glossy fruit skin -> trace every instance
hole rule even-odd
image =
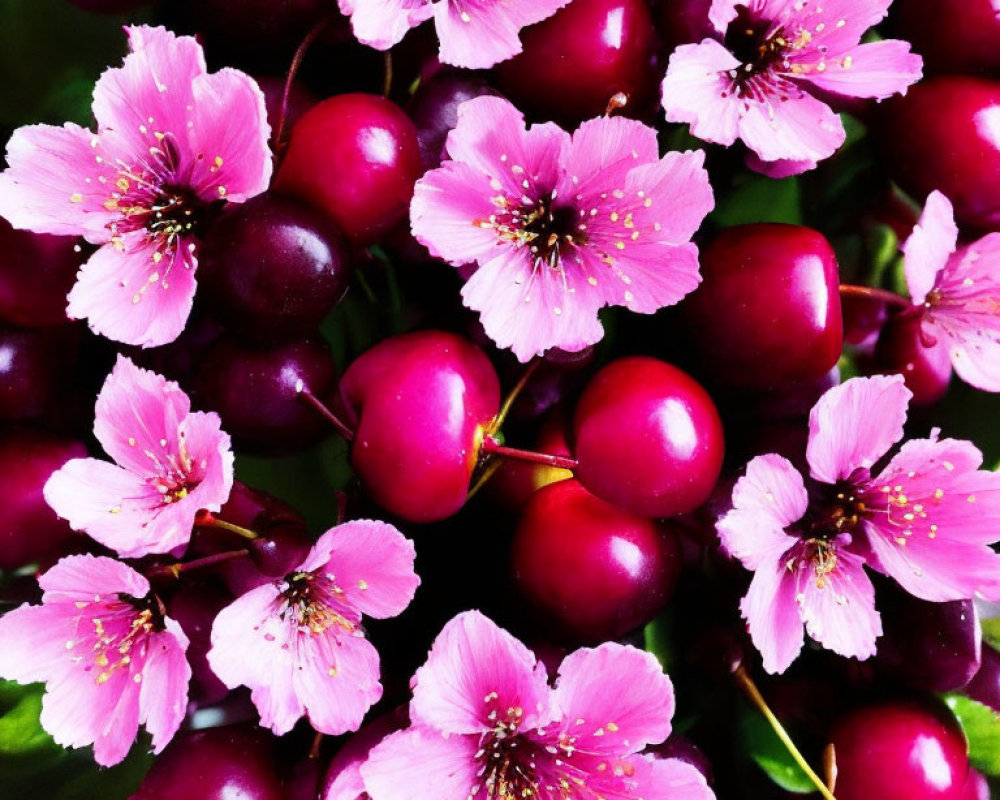
[[[708,498],[720,473],[724,451],[724,435],[717,409],[706,391],[686,373],[660,360],[648,357],[627,357],[610,363],[593,377],[578,402],[574,423],[575,454],[579,463],[576,474],[581,484],[599,497],[638,514],[654,517],[668,517],[694,510]]]
[[[532,496],[520,519],[512,542],[511,565],[516,592],[529,608],[533,619],[560,641],[591,644],[623,636],[648,621],[665,606],[674,588],[681,560],[673,537],[663,532],[655,522],[612,505],[592,495],[577,480],[565,480],[545,486]]]
[[[709,11],[713,0],[654,0],[653,11],[657,26],[663,40],[663,50],[668,53],[682,44],[698,43],[707,38],[717,38],[718,34],[709,20]]]
[[[391,101],[376,95],[355,93],[334,96],[319,103],[304,114],[292,130],[290,143],[276,178],[275,190],[309,203],[331,218],[353,243],[361,245],[369,244],[390,230],[406,216],[415,182],[423,173],[416,129],[404,112]]]
[[[933,190],[940,190],[953,202],[958,224],[981,230],[1000,230],[1000,194],[996,191],[1000,174],[1000,82],[964,76],[939,76],[915,85],[904,96],[891,98],[877,107],[876,138],[887,172],[902,188],[920,200]]]
[[[244,444],[273,452],[290,451],[320,439],[331,430],[329,423],[302,399],[296,387],[300,380],[313,394],[322,399],[330,396],[336,387],[336,373],[331,352],[325,342],[317,338],[305,338],[270,346],[253,346],[227,334],[207,351],[195,377],[195,388],[201,407],[219,412],[225,430]]]
[[[83,258],[75,249],[77,240],[73,237],[51,236],[14,229],[5,219],[0,218],[0,320],[21,327],[53,326],[66,322],[67,295],[75,282],[76,275]]]
[[[83,537],[73,533],[67,522],[58,518],[44,499],[43,488],[51,474],[72,458],[85,458],[88,452],[82,442],[26,428],[4,431],[0,436],[0,474],[7,490],[3,515],[0,519],[0,570],[11,570],[37,560],[47,567],[65,553],[66,546]]]
[[[23,329],[0,324],[0,419],[21,420],[38,418],[56,403],[60,393],[67,383],[67,376],[71,374],[79,347],[81,331],[78,326],[69,324],[45,328]]]
[[[293,199],[264,194],[226,210],[213,224],[200,249],[199,275],[212,311],[231,331],[260,340],[279,340],[304,335],[317,327],[346,293],[351,271],[350,255],[345,239],[333,223],[321,213]]]
[[[234,800],[285,800],[285,792],[277,775],[275,758],[271,748],[271,737],[258,728],[240,725],[234,725],[178,734],[172,742],[156,760],[137,791],[129,800]]]
[[[271,128],[272,143],[278,132],[286,80],[285,76],[275,75],[257,75],[253,77],[264,95],[268,122]],[[319,102],[319,98],[298,80],[291,84],[285,115],[282,139],[287,140],[288,134],[303,114]]]
[[[211,705],[220,701],[228,694],[228,689],[210,669],[206,655],[211,646],[210,639],[212,624],[216,615],[234,600],[233,594],[216,583],[196,581],[183,583],[176,593],[166,602],[167,615],[179,624],[189,639],[189,646],[185,656],[192,669],[192,679],[189,690],[189,700],[201,706]]]
[[[962,692],[972,699],[989,706],[1000,714],[1000,651],[985,642],[982,647],[982,654],[980,668]]]
[[[961,800],[991,800],[991,792],[988,781],[983,774],[974,769],[970,769],[963,794],[961,796]]]
[[[838,800],[961,800],[969,768],[964,737],[954,720],[935,710],[914,701],[886,701],[850,712],[838,720],[831,732],[837,763],[837,779],[834,792]]]
[[[895,32],[899,37],[912,43],[914,51],[923,57],[925,71],[929,73],[980,74],[1000,74],[1000,16],[993,0],[964,0],[959,4],[946,0],[900,0],[894,4]]]
[[[943,341],[927,347],[921,334],[921,316],[899,314],[889,319],[879,336],[874,353],[874,362],[878,372],[884,374],[899,374],[903,376],[906,386],[913,394],[911,406],[929,406],[941,400],[947,392],[952,374],[952,365],[948,348]]]
[[[368,492],[381,507],[411,522],[428,522],[446,518],[463,506],[475,466],[484,429],[500,409],[500,385],[492,364],[479,348],[455,334],[438,331],[424,331],[391,337],[364,353],[346,370],[340,384],[341,397],[356,433],[351,450],[351,463]]]
[[[619,113],[629,116],[643,116],[657,96],[659,74],[656,68],[658,44],[652,17],[644,0],[575,0],[547,20],[522,31],[523,52],[497,67],[498,88],[516,105],[539,118],[553,120],[571,129],[584,120],[604,114],[613,95],[623,91],[630,100]]]
[[[778,388],[789,383],[819,378],[837,363],[843,344],[843,337],[837,260],[830,244],[818,231],[800,226],[766,223],[736,226],[723,231],[701,252],[702,284],[677,307],[697,361],[709,381],[722,387],[755,390]]]

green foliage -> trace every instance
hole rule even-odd
[[[945,702],[955,715],[965,735],[968,744],[970,762],[974,768],[989,776],[1000,776],[1000,716],[992,708],[959,694],[951,694],[944,697]]]
[[[773,782],[786,791],[805,794],[815,792],[815,787],[806,774],[793,759],[766,719],[756,710],[744,705],[739,716],[740,747],[768,776]]]

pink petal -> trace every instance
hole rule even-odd
[[[460,614],[447,623],[434,642],[427,661],[416,673],[411,712],[414,723],[426,725],[455,738],[456,734],[478,734],[494,726],[488,715],[492,709],[522,708],[524,712],[522,727],[527,729],[545,724],[549,716],[549,692],[545,668],[522,643],[479,612],[469,611]]]
[[[73,319],[87,319],[92,330],[115,341],[147,348],[173,342],[184,328],[191,310],[195,289],[194,270],[196,261],[184,242],[178,241],[178,250],[158,262],[154,260],[155,244],[146,241],[143,233],[137,232],[122,236],[122,251],[109,243],[99,249],[81,269],[77,282],[69,294],[67,313]]]
[[[747,151],[745,161],[747,168],[762,175],[777,180],[801,174],[816,168],[817,161],[810,159],[803,160],[781,159],[773,161],[763,161],[754,151]]]
[[[107,596],[123,593],[136,597],[143,597],[151,590],[147,579],[127,565],[108,557],[87,555],[75,555],[64,558],[39,577],[39,585],[44,590],[43,601],[47,603],[86,601],[95,601],[95,594]]]
[[[7,146],[7,162],[10,166],[0,177],[0,214],[16,227],[42,233],[83,236],[95,244],[107,242],[112,235],[107,226],[119,213],[107,210],[104,205],[110,196],[106,182],[113,182],[117,174],[93,133],[68,122],[64,127],[37,125],[16,129]]]
[[[732,91],[733,81],[728,72],[740,66],[738,60],[720,43],[713,40],[706,40],[699,44],[682,45],[675,50],[670,59],[667,72],[661,86],[662,102],[668,122],[690,123],[692,135],[704,140],[725,145],[732,145],[739,136],[739,121],[744,104]]]
[[[224,69],[213,74],[196,76],[192,85],[193,104],[188,135],[193,159],[185,184],[190,187],[205,201],[212,202],[223,199],[239,203],[267,190],[272,173],[272,156],[269,146],[270,132],[263,93],[252,78],[235,69]]]
[[[619,756],[640,751],[647,745],[663,742],[670,733],[670,722],[675,706],[672,685],[656,658],[650,653],[615,643],[606,643],[594,649],[580,649],[567,656],[562,662],[552,699],[554,712],[562,719],[561,726],[575,738],[575,748],[588,753],[607,753]],[[581,725],[576,724],[579,719],[585,720]]]
[[[810,70],[798,76],[819,88],[842,96],[883,99],[898,93],[905,93],[907,88],[922,77],[922,57],[910,51],[910,43],[898,40],[886,40],[856,46],[823,61],[825,67],[824,71]]]
[[[58,605],[23,605],[0,616],[0,677],[24,684],[45,681],[74,671],[70,660],[72,655],[65,644],[74,638],[76,623],[74,616],[64,606]]]
[[[745,475],[738,479],[733,489],[733,508],[717,522],[716,527],[725,549],[751,571],[766,568],[766,564],[772,563],[797,542],[797,538],[785,534],[785,529],[802,518],[808,506],[808,497],[801,474],[784,457],[771,454],[755,457],[747,466]]]
[[[380,619],[398,615],[409,605],[421,581],[414,571],[415,549],[413,543],[390,524],[375,520],[354,520],[330,529],[320,539],[316,547],[328,547],[331,553],[326,569],[334,574],[336,584],[344,593],[346,601],[368,616]]]
[[[789,667],[801,650],[804,640],[803,623],[799,615],[797,600],[798,591],[794,573],[788,569],[784,560],[776,559],[763,562],[757,567],[747,594],[741,602],[741,612],[746,621],[752,641],[762,656],[764,669],[771,674],[782,673]]]
[[[339,6],[342,13],[350,16],[353,33],[358,40],[378,50],[387,50],[399,42],[409,30],[432,16],[434,11],[434,5],[426,0],[339,0]]]
[[[908,441],[872,484],[867,502],[872,511],[866,518],[865,529],[879,568],[915,596],[935,602],[970,598],[978,592],[993,594],[1000,588],[1000,557],[988,546],[1000,537],[1000,474],[980,469],[982,454],[969,442],[948,439],[937,441],[930,439]]]
[[[807,449],[807,458],[813,478],[831,484],[849,477],[855,469],[870,467],[901,439],[911,392],[905,386],[901,375],[851,379],[825,393],[810,412],[810,434]]]
[[[339,748],[327,768],[324,789],[321,794],[322,800],[358,800],[366,792],[361,774],[361,768],[367,760],[370,752],[389,735],[399,730],[406,722],[406,715],[398,710],[381,714],[366,724],[344,744]]]
[[[914,304],[923,305],[927,295],[934,287],[940,273],[948,262],[949,256],[957,249],[958,229],[955,223],[952,205],[946,196],[935,190],[928,197],[919,221],[912,233],[903,245],[904,262],[907,286]]]
[[[737,5],[746,5],[738,0],[712,0],[708,14],[709,20],[719,33],[725,33],[729,24],[737,15]],[[757,8],[761,9],[758,13],[762,15],[767,6],[767,2],[757,2]]]
[[[175,621],[168,618],[165,622],[166,630],[150,637],[139,693],[139,709],[140,719],[152,737],[153,751],[158,754],[170,741],[178,729],[187,711],[188,687],[192,672],[185,655],[189,643],[186,635]]]
[[[182,501],[174,503],[175,507],[186,506],[193,515],[202,508],[216,513],[229,498],[233,483],[234,456],[230,438],[221,428],[221,420],[215,412],[195,412],[188,415],[179,427],[178,436],[192,464],[191,477],[199,482]]]
[[[563,165],[567,174],[560,187],[560,195],[576,190],[581,193],[596,194],[606,191],[609,186],[621,187],[631,169],[639,165],[659,161],[659,152],[655,129],[640,122],[622,117],[600,117],[583,122],[572,135],[571,141],[563,157]],[[568,178],[573,174],[579,178],[575,183]]]
[[[708,786],[704,777],[694,766],[677,759],[663,759],[646,756],[633,756],[628,761],[632,768],[631,780],[634,786],[634,796],[649,800],[715,800],[715,794]]]
[[[884,19],[892,0],[825,0],[821,3],[795,3],[784,0],[769,0],[771,7],[784,6],[773,18],[791,22],[788,35],[794,39],[800,30],[806,29],[812,35],[809,44],[804,50],[815,58],[825,52],[837,55],[858,43],[864,33]],[[762,13],[763,18],[768,18],[767,13]]]
[[[467,800],[472,788],[481,782],[475,757],[479,737],[453,735],[446,738],[431,729],[414,727],[389,736],[372,751],[367,761],[360,769],[364,784],[371,800]]]
[[[876,653],[876,639],[882,632],[880,617],[875,608],[874,589],[863,568],[864,560],[840,547],[836,553],[836,566],[818,576],[811,564],[801,564],[796,574],[798,596],[802,619],[810,636],[825,647],[843,656],[865,660]]]

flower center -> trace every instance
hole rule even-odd
[[[476,757],[481,765],[479,774],[483,782],[481,786],[490,800],[529,800],[540,797],[540,783],[534,756],[537,745],[517,734],[523,717],[523,708],[509,708],[501,718],[496,709],[490,712],[490,717],[494,722],[494,727],[482,735]],[[479,793],[479,785],[470,794],[470,799]],[[497,699],[490,694],[493,703]]]
[[[343,600],[343,590],[336,586],[330,578],[314,572],[293,572],[286,576],[285,583],[286,587],[282,593],[295,622],[300,629],[312,634],[321,634],[333,628],[347,634],[354,634],[358,629],[360,615],[348,604]]]
[[[478,220],[474,223],[479,227],[494,229],[501,241],[530,248],[535,266],[546,265],[552,268],[558,268],[563,248],[585,245],[587,239],[585,226],[578,221],[578,212],[570,206],[554,206],[555,196],[551,194],[535,201],[533,205],[529,205],[527,197],[522,198],[523,205],[515,206],[502,195],[493,199],[500,211],[486,220]]]
[[[728,27],[725,37],[725,45],[742,64],[734,77],[738,80],[744,80],[767,71],[777,62],[781,61],[790,44],[783,36],[783,30],[780,28],[770,33],[771,22],[760,19],[754,19],[747,7],[739,4],[736,8],[738,14]]]

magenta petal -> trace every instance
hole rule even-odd
[[[158,754],[168,744],[178,729],[187,711],[188,687],[192,672],[186,657],[188,639],[176,621],[167,618],[165,631],[151,637],[139,692],[139,705],[140,719],[152,737],[153,751]]]
[[[917,82],[922,76],[922,57],[910,51],[910,43],[898,40],[886,40],[859,45],[824,61],[825,68],[822,72],[814,70],[804,73],[802,77],[816,87],[842,96],[884,99],[898,93],[904,93],[909,86]]]
[[[668,122],[690,123],[692,135],[701,139],[723,145],[732,145],[739,136],[739,124],[744,102],[733,93],[730,71],[739,67],[739,61],[720,43],[713,40],[706,40],[699,44],[689,44],[678,47],[671,56],[666,76],[661,85],[662,101]]]
[[[903,245],[906,280],[913,303],[917,305],[923,304],[927,295],[934,287],[940,273],[945,267],[956,248],[958,239],[958,229],[955,223],[952,204],[941,192],[935,191],[929,195],[917,226]]]
[[[693,766],[678,759],[662,759],[647,755],[631,757],[628,761],[632,768],[632,782],[634,786],[634,796],[649,800],[715,800],[715,794],[708,786],[704,776]]]
[[[411,713],[414,724],[426,725],[446,734],[478,734],[494,726],[488,715],[492,709],[522,708],[522,727],[526,729],[545,724],[549,718],[549,692],[545,668],[521,642],[476,610],[460,614],[447,623],[435,640],[427,661],[416,673]]]
[[[803,160],[781,159],[773,161],[763,161],[754,151],[747,151],[745,161],[747,168],[764,176],[777,180],[796,175],[815,169],[818,161],[811,159]]]
[[[670,733],[670,723],[674,710],[674,695],[671,682],[653,654],[615,643],[606,643],[594,649],[580,649],[567,656],[562,662],[552,699],[554,712],[561,717],[565,732],[574,737],[575,747],[582,752],[621,755],[638,752],[647,745],[663,742]],[[582,725],[576,723],[580,718],[584,721]],[[612,674],[616,680],[607,680]]]
[[[391,735],[373,749],[367,761],[360,769],[365,788],[371,800],[467,800],[473,787],[481,782],[475,757],[479,737],[454,735],[445,738],[433,730],[417,726]]]
[[[830,156],[843,144],[846,134],[840,119],[826,104],[810,95],[791,82],[775,77],[761,77],[756,88],[756,94],[761,98],[747,103],[739,122],[740,139],[764,162],[782,161],[817,162]]]
[[[95,601],[95,587],[99,587],[98,593],[104,597],[112,596],[118,593],[124,593],[136,597],[144,597],[149,591],[150,587],[147,579],[125,564],[108,557],[87,555],[75,555],[64,558],[39,577],[39,584],[44,592],[43,599],[44,603],[87,601]]]
[[[622,187],[629,172],[637,166],[656,162],[660,159],[655,130],[640,122],[622,117],[600,117],[583,122],[572,135],[571,141],[564,155],[563,165],[568,176],[577,176],[576,182],[564,177],[559,193],[578,192],[588,196],[605,192],[608,186]]]
[[[409,30],[432,16],[434,11],[434,5],[428,0],[339,0],[339,6],[342,13],[351,17],[352,31],[358,40],[378,50],[387,50],[399,42]]]
[[[818,480],[832,484],[847,478],[858,468],[869,468],[902,438],[908,403],[913,394],[905,387],[902,375],[851,379],[825,393],[810,412],[810,431],[807,454],[812,476]]]
[[[75,634],[75,622],[65,609],[55,605],[23,605],[0,616],[0,678],[26,684],[48,680],[52,677],[71,671],[70,656],[65,645]]]
[[[361,635],[303,634],[296,641],[296,665],[290,676],[293,682],[296,696],[301,699],[313,728],[331,736],[358,729],[369,709],[382,697],[382,687],[379,681],[379,656],[374,646]],[[281,680],[275,676],[270,680]]]
[[[783,673],[798,655],[804,642],[803,622],[800,617],[797,599],[798,591],[794,574],[781,558],[761,563],[756,570],[747,594],[741,602],[742,615],[746,621],[752,641],[762,656],[764,669],[771,674]]]

